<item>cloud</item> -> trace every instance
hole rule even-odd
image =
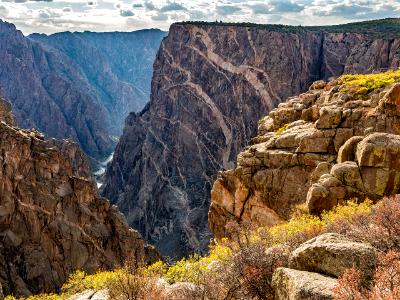
[[[219,15],[226,16],[236,13],[242,10],[240,9],[242,8],[232,5],[217,5],[216,10]]]
[[[146,1],[144,4],[145,8],[150,11],[156,10],[156,8],[154,4],[152,2]]]
[[[120,15],[124,17],[130,17],[135,15],[131,10],[127,9],[121,9],[120,11]]]
[[[249,6],[252,10],[254,14],[267,14],[284,13],[301,12],[304,8],[304,6],[298,4],[290,1],[279,1],[273,0],[275,1],[267,1],[267,3],[260,3],[254,4]]]
[[[168,4],[162,7],[161,7],[160,11],[162,12],[177,11],[186,11],[187,9],[183,5],[173,2],[172,3],[168,3]]]
[[[314,25],[337,24],[377,18],[396,17],[400,15],[400,0],[257,0],[116,0],[0,0],[0,18],[13,23],[25,33],[38,32],[49,33],[68,30],[73,31],[93,30],[98,31],[130,31],[143,28],[156,27],[166,30],[173,21],[195,20],[212,21],[219,20],[230,22],[278,23],[293,25]]]
[[[164,21],[168,20],[168,15],[163,13],[157,13],[157,14],[152,16],[151,19],[155,21]]]

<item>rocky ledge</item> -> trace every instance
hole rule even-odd
[[[220,173],[212,189],[209,222],[215,237],[219,238],[225,235],[225,225],[231,220],[242,222],[247,221],[258,226],[270,226],[288,219],[296,205],[306,202],[310,212],[318,214],[348,199],[357,198],[361,201],[368,197],[373,200],[399,192],[400,184],[400,126],[400,83],[395,83],[379,88],[365,95],[356,95],[356,91],[346,90],[339,79],[328,83],[321,81],[315,82],[306,93],[290,98],[259,122],[258,135],[252,140],[252,144],[237,156],[237,168]]]
[[[9,104],[0,99],[0,261],[0,282],[5,295],[27,296],[37,292],[57,291],[69,275],[77,269],[93,272],[99,269],[110,269],[120,266],[128,258],[133,258],[139,263],[151,262],[159,258],[158,253],[151,247],[145,245],[139,233],[129,228],[123,216],[115,206],[111,206],[107,199],[99,197],[92,181],[86,158],[75,143],[65,141],[45,140],[42,134],[34,130],[22,130],[14,126]]]

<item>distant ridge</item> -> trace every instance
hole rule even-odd
[[[243,22],[239,23],[225,22],[213,22],[193,21],[179,22],[175,24],[179,25],[190,24],[198,26],[233,26],[255,28],[263,29],[273,31],[292,33],[299,33],[309,31],[317,31],[335,33],[355,33],[375,35],[384,34],[382,37],[400,37],[400,18],[387,18],[383,19],[348,23],[336,25],[314,26],[300,26],[277,24],[260,24]]]

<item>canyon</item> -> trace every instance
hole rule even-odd
[[[0,294],[26,297],[40,293],[59,293],[54,299],[113,299],[117,282],[124,293],[128,287],[149,294],[158,289],[160,299],[198,299],[209,293],[217,298],[217,287],[234,299],[249,299],[246,279],[259,272],[249,286],[266,284],[273,299],[331,299],[343,273],[354,265],[372,276],[381,253],[398,246],[396,233],[384,230],[396,226],[399,212],[398,197],[384,198],[400,193],[400,23],[396,18],[336,26],[313,27],[192,22],[172,24],[167,37],[160,30],[147,30],[129,33],[60,33],[48,36],[35,33],[26,38],[11,24],[0,21],[0,61],[5,66],[0,72],[1,94],[11,101],[0,100]],[[82,275],[81,281],[100,280],[98,285],[61,287],[76,269],[94,276]],[[102,188],[98,190],[92,168],[93,162],[105,158],[109,159]],[[195,252],[208,253],[204,256],[194,256],[175,264],[168,263]],[[299,232],[289,232],[299,219],[303,222]],[[379,211],[396,220],[388,223]],[[113,155],[109,156],[121,131],[121,135]],[[326,211],[332,212],[331,219],[324,217]],[[342,212],[352,217],[340,219]],[[369,72],[365,75],[340,75]],[[150,67],[155,56],[154,71]],[[155,50],[162,43],[156,56]]]
[[[68,32],[51,35],[34,34],[26,37],[10,23],[0,21],[0,62],[2,66],[0,73],[0,92],[12,105],[16,120],[19,126],[26,128],[36,128],[48,136],[56,138],[70,138],[79,143],[86,154],[95,161],[101,160],[110,155],[115,146],[116,138],[121,134],[125,117],[132,111],[139,111],[147,102],[149,97],[153,58],[165,33],[159,30],[150,30],[128,33],[74,33]]]
[[[396,22],[389,20],[378,24],[364,23],[318,28],[244,24],[198,23],[178,23],[171,26],[168,37],[163,41],[155,60],[150,103],[139,113],[131,113],[126,121],[123,134],[116,148],[113,160],[106,172],[102,194],[118,206],[127,217],[129,224],[138,230],[146,240],[153,244],[165,255],[177,258],[191,252],[205,250],[211,237],[207,218],[210,202],[210,192],[219,171],[235,168],[236,157],[256,134],[259,120],[288,97],[306,91],[313,81],[339,76],[344,73],[362,73],[385,69],[397,69],[400,63],[400,41],[397,37]],[[210,213],[215,216],[215,209]],[[225,210],[219,213],[224,216]]]

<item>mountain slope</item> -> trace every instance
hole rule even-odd
[[[71,138],[80,143],[84,151],[93,158],[100,159],[110,154],[115,144],[111,136],[121,134],[123,120],[130,111],[140,109],[146,103],[148,92],[143,91],[150,80],[149,70],[163,33],[159,31],[149,31],[127,34],[123,38],[119,33],[99,34],[84,33],[80,34],[63,33],[52,36],[33,35],[28,39],[11,24],[0,21],[0,62],[2,66],[0,73],[0,90],[4,97],[12,103],[15,116],[19,125],[26,128],[37,128],[50,137],[63,138]],[[133,51],[129,57],[125,55],[129,49],[134,49],[132,45],[138,43],[137,49],[143,45],[143,40],[145,44],[141,52]],[[137,65],[132,59],[136,54],[141,63]],[[121,75],[120,69],[132,70]],[[142,83],[136,87],[135,79]],[[138,77],[134,77],[133,73],[139,73]],[[52,43],[60,47],[53,47]]]
[[[397,68],[399,64],[400,39],[381,39],[361,33],[328,32],[324,30],[303,30],[285,31],[274,26],[268,27],[206,24],[202,23],[182,23],[173,25],[168,36],[161,45],[155,64],[150,104],[139,114],[131,114],[127,119],[123,135],[116,149],[113,161],[107,170],[103,194],[115,202],[126,215],[130,224],[141,232],[145,239],[154,243],[163,254],[178,256],[198,248],[204,249],[210,237],[207,224],[207,214],[210,201],[210,190],[219,170],[232,168],[237,155],[255,133],[259,119],[286,98],[306,90],[313,81],[351,72],[366,72],[381,68]]]
[[[89,83],[101,100],[106,109],[111,122],[112,133],[119,136],[122,132],[124,120],[131,111],[140,111],[148,101],[150,96],[150,86],[154,59],[162,38],[167,34],[163,31],[150,29],[133,32],[115,32],[105,33],[83,32],[66,32],[49,35],[39,34],[31,34],[29,38],[59,50],[77,64],[81,73],[85,75]]]

